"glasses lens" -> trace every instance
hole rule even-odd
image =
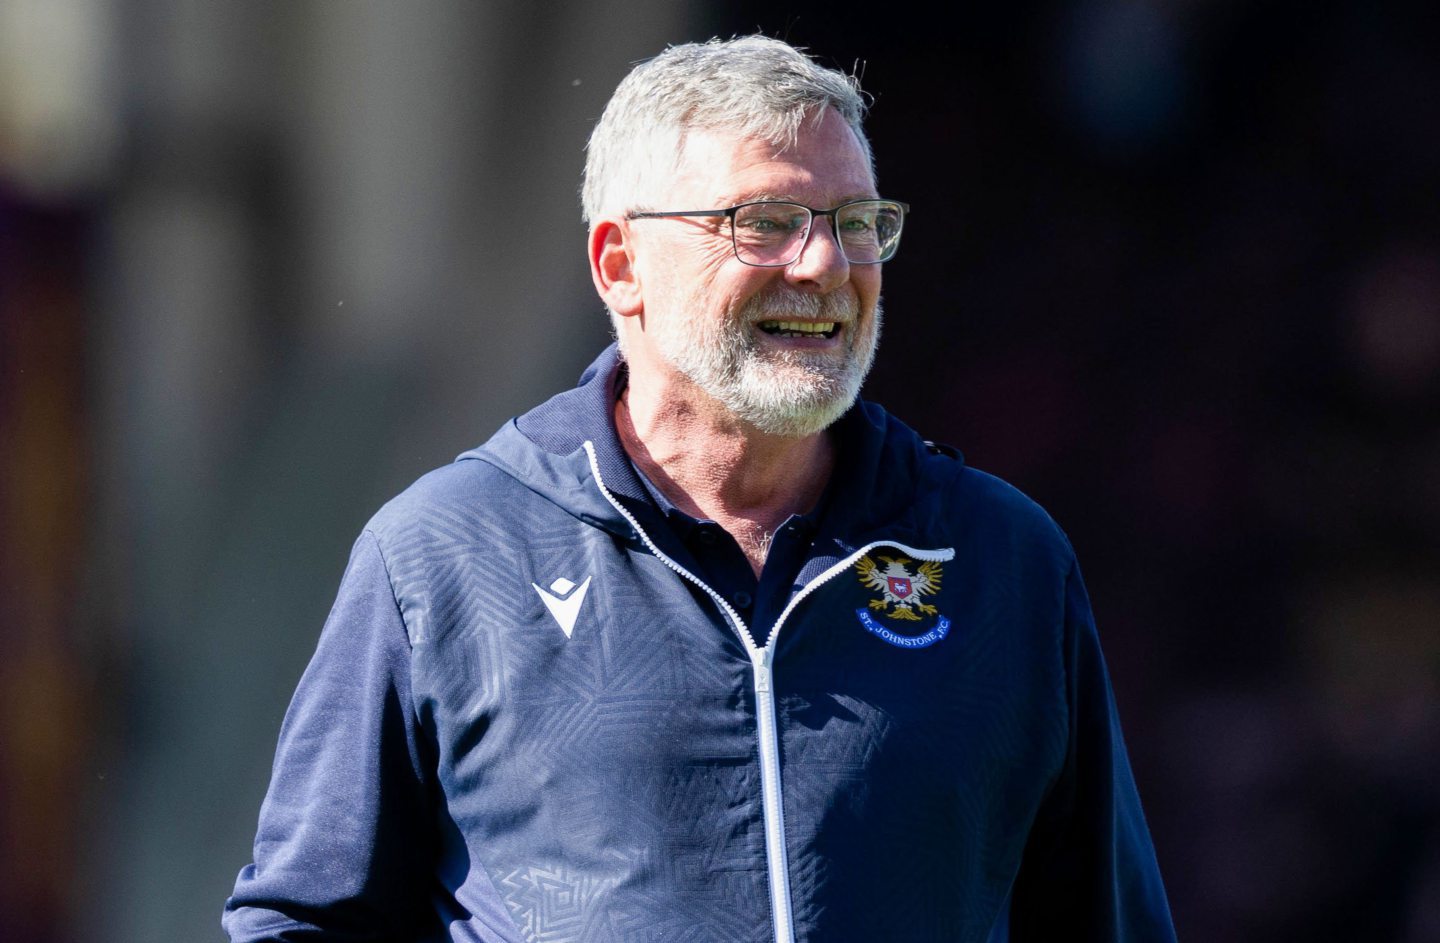
[[[734,242],[737,255],[741,261],[756,265],[787,265],[798,253],[810,225],[810,211],[802,205],[777,202],[758,202],[737,207],[733,220]]]
[[[868,200],[849,204],[839,209],[836,215],[836,230],[848,262],[862,264],[888,261],[895,253],[898,247],[903,220],[903,211],[899,204],[890,201]]]

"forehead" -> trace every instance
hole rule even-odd
[[[801,127],[794,143],[788,146],[718,130],[697,130],[687,135],[666,200],[697,202],[695,208],[712,208],[757,199],[792,199],[820,208],[848,200],[876,195],[873,176],[864,151],[853,131],[836,112],[827,109],[819,123],[807,120]]]

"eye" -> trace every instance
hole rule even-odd
[[[753,204],[743,208],[737,212],[734,222],[737,232],[756,237],[774,237],[792,234],[805,228],[808,215],[804,208],[785,204]]]

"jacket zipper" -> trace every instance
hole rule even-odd
[[[891,541],[874,541],[857,550],[823,572],[795,594],[775,622],[763,647],[758,647],[747,626],[730,604],[720,594],[661,551],[635,519],[618,501],[603,482],[593,442],[587,440],[584,445],[596,485],[609,504],[627,521],[642,542],[658,560],[711,597],[727,616],[752,662],[761,768],[762,804],[766,835],[767,860],[775,943],[793,943],[794,936],[783,813],[783,795],[780,775],[778,730],[772,681],[774,653],[780,627],[805,597],[853,565],[860,557],[879,546],[894,547],[917,559],[928,561],[948,561],[954,557],[953,549],[919,550]]]

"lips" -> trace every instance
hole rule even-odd
[[[850,324],[854,323],[859,315],[858,300],[852,291],[839,291],[823,294],[798,292],[781,289],[765,293],[753,299],[742,314],[744,320],[752,324],[765,334],[774,338],[817,341],[835,338]]]
[[[833,337],[837,329],[837,321],[794,321],[766,320],[759,322],[759,328],[769,335],[788,338],[812,338],[816,337],[827,338]]]

